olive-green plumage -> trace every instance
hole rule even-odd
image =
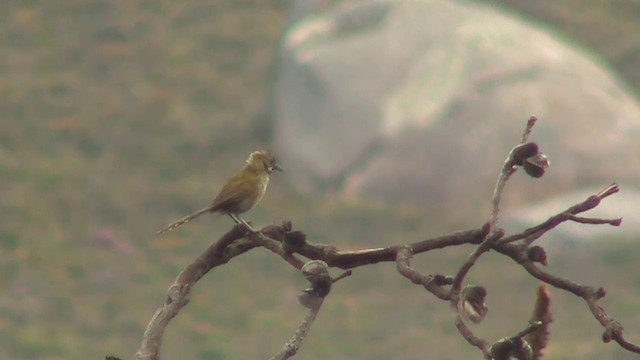
[[[269,180],[269,174],[274,170],[282,171],[274,156],[267,150],[253,152],[247,160],[243,169],[237,174],[227,181],[209,207],[201,209],[174,222],[157,232],[159,235],[172,230],[206,213],[217,213],[227,214],[237,222],[245,224],[249,229],[254,230],[238,215],[252,209],[262,198],[266,190]]]

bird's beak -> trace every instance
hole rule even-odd
[[[273,167],[274,170],[278,170],[279,171],[284,172],[284,169],[277,164],[274,164]]]

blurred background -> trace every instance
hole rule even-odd
[[[480,225],[485,221],[495,178],[510,148],[516,143],[530,114],[540,119],[531,137],[551,159],[551,167],[541,180],[517,174],[507,186],[503,207],[504,226],[515,232],[560,211],[615,181],[622,183],[622,192],[607,200],[591,215],[624,218],[622,228],[562,226],[540,242],[549,250],[549,271],[608,290],[603,305],[626,326],[628,339],[640,339],[640,281],[636,240],[640,231],[639,146],[640,126],[640,2],[633,0],[591,1],[578,0],[376,1],[193,0],[173,1],[32,0],[0,2],[0,359],[99,359],[109,354],[132,359],[147,324],[178,272],[233,224],[226,216],[207,216],[163,237],[153,233],[176,218],[208,204],[228,177],[241,168],[251,150],[271,148],[287,172],[274,174],[263,202],[245,216],[259,226],[289,219],[311,239],[347,250],[410,242]],[[480,354],[460,337],[450,319],[449,306],[397,275],[393,263],[361,268],[334,288],[298,357],[304,359],[476,359]],[[210,273],[197,284],[189,304],[172,323],[164,337],[163,356],[167,359],[266,359],[283,347],[304,313],[295,296],[307,285],[300,275],[271,253],[257,249]],[[528,320],[537,284],[512,262],[488,253],[471,272],[468,281],[488,287],[489,315],[473,330],[492,341],[522,329]],[[554,318],[548,359],[631,359],[635,356],[600,341],[602,330],[581,300],[552,288]],[[413,262],[424,273],[453,273],[474,248],[464,247],[423,254]]]

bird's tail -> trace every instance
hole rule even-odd
[[[162,229],[156,232],[156,234],[163,234],[176,228],[212,210],[211,206],[204,208],[197,211],[178,220],[168,225]]]

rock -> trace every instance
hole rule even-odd
[[[422,207],[429,213],[460,220],[485,218],[499,170],[510,149],[518,144],[527,119],[534,113],[539,120],[530,137],[550,159],[552,165],[541,179],[533,179],[519,172],[508,185],[504,200],[506,205],[517,205],[552,196],[583,186],[604,186],[614,181],[636,183],[640,180],[640,166],[636,166],[640,152],[640,107],[616,78],[587,53],[559,40],[538,27],[489,7],[467,2],[433,0],[429,1],[387,1],[341,2],[318,13],[298,14],[283,41],[274,102],[276,148],[295,188],[314,194],[334,193],[346,199],[352,198]]]

